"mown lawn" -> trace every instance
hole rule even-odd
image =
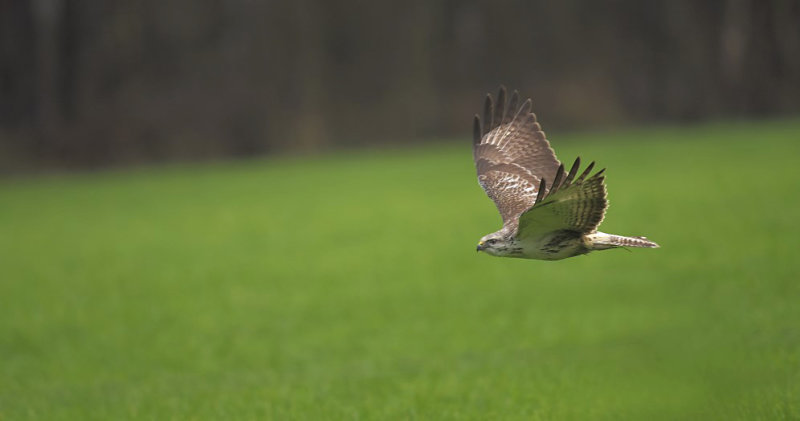
[[[800,419],[800,120],[786,120],[565,135],[549,134],[561,159],[570,162],[577,155],[607,167],[611,207],[602,228],[607,232],[647,236],[661,244],[660,250],[612,250],[557,262],[501,259],[475,253],[476,240],[499,227],[499,216],[474,180],[469,139],[427,147],[215,164],[182,165],[0,181],[0,420],[245,419],[443,420]]]

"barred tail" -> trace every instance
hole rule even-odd
[[[630,237],[597,232],[586,236],[591,250],[601,250],[619,247],[653,248],[658,248],[659,245],[649,240],[645,237],[639,236]]]

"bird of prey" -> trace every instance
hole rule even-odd
[[[479,183],[495,204],[502,218],[502,229],[482,237],[476,249],[495,256],[548,260],[558,260],[588,253],[592,251],[623,247],[656,248],[657,244],[644,238],[607,234],[597,230],[608,205],[603,173],[605,168],[590,175],[594,165],[593,161],[579,174],[581,161],[578,156],[568,172],[556,157],[535,115],[531,112],[532,104],[529,98],[519,107],[519,93],[514,91],[507,103],[506,89],[501,86],[496,103],[489,93],[484,103],[483,120],[476,114],[474,118],[473,154]]]

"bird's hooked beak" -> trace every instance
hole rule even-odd
[[[483,250],[484,248],[484,244],[482,241],[478,243],[476,250],[476,252],[479,252]]]

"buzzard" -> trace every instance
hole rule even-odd
[[[484,102],[483,120],[476,114],[474,118],[473,154],[479,183],[498,208],[503,221],[502,229],[482,237],[476,249],[495,256],[550,260],[558,260],[588,253],[592,251],[623,247],[656,248],[657,244],[642,237],[632,237],[608,234],[597,231],[608,205],[602,169],[590,176],[595,162],[591,162],[579,175],[581,163],[579,156],[568,170],[559,162],[535,116],[531,111],[532,104],[529,98],[518,109],[519,95],[515,90],[507,102],[506,88],[500,87],[496,103],[489,94]]]

